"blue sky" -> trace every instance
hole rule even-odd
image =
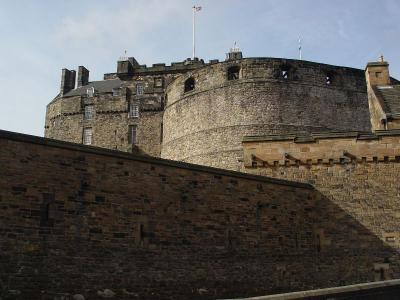
[[[81,64],[90,70],[90,80],[101,80],[104,73],[115,72],[117,59],[127,51],[128,56],[134,56],[141,64],[166,63],[183,60],[191,56],[192,24],[191,8],[194,4],[202,6],[203,10],[198,13],[197,32],[197,56],[206,59],[224,59],[226,51],[237,41],[245,57],[275,57],[298,58],[298,35],[303,37],[303,59],[330,64],[354,67],[363,69],[368,61],[376,61],[381,53],[390,64],[391,75],[400,79],[400,0],[346,0],[327,1],[305,0],[144,0],[29,0],[0,0],[0,88],[1,92],[0,129],[43,136],[46,104],[58,94],[62,68],[76,69]]]

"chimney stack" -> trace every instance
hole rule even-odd
[[[366,67],[365,72],[366,79],[368,87],[379,86],[386,86],[391,84],[390,80],[389,69],[389,65],[384,59],[383,55],[381,55],[378,62],[369,62]]]
[[[83,66],[79,66],[78,69],[78,76],[77,87],[79,87],[87,85],[89,82],[89,70],[87,69]]]
[[[60,92],[61,96],[62,96],[71,90],[75,88],[76,71],[74,70],[69,70],[65,68],[63,69],[62,70],[61,83]]]
[[[117,65],[117,72],[118,76],[130,75],[133,74],[134,69],[139,67],[139,64],[134,57],[122,57],[118,60]]]

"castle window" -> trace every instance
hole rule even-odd
[[[190,77],[192,78],[188,78],[185,82],[184,85],[184,91],[185,93],[191,91],[195,89],[195,82],[194,78]]]
[[[91,120],[93,117],[94,108],[93,105],[86,105],[84,108],[84,119],[87,120]]]
[[[139,117],[139,104],[134,102],[130,102],[129,107],[128,117],[131,118],[135,118]]]
[[[375,72],[375,77],[377,78],[381,77],[382,72]]]
[[[119,96],[120,96],[121,92],[121,89],[119,88],[113,88],[112,90],[112,94],[114,97]]]
[[[334,73],[332,72],[327,72],[326,75],[326,80],[325,78],[326,85],[331,85],[333,83],[334,79]]]
[[[137,125],[129,125],[128,130],[128,143],[131,144],[136,144],[137,142]]]
[[[283,79],[288,79],[289,71],[288,69],[282,69],[281,74]]]
[[[86,145],[91,145],[92,143],[92,128],[84,128],[83,133],[83,144]]]
[[[144,93],[144,87],[142,83],[138,83],[136,86],[136,94],[139,95],[143,95]]]
[[[241,68],[237,66],[233,66],[229,68],[228,69],[228,80],[234,80],[239,79],[240,69]]]
[[[155,78],[154,82],[154,86],[157,87],[163,87],[163,78]]]
[[[94,95],[94,91],[95,93],[94,88],[95,87],[90,87],[92,88],[88,88],[87,91],[87,96],[89,97],[93,97]]]

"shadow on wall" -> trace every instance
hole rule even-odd
[[[11,139],[0,137],[0,270],[1,298],[6,299],[73,299],[73,295],[80,294],[89,299],[202,299],[235,298],[336,286],[399,277],[399,254],[365,228],[355,219],[310,186],[203,167],[134,156],[121,153],[19,135]]]

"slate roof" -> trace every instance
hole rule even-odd
[[[121,80],[117,78],[115,79],[105,80],[101,81],[97,81],[89,82],[89,84],[72,90],[64,94],[64,97],[73,96],[85,95],[87,93],[87,89],[93,87],[94,87],[95,91],[95,92],[100,93],[112,92],[113,89],[121,87]]]
[[[379,86],[375,88],[375,93],[377,97],[381,100],[383,105],[383,109],[388,116],[399,117],[400,117],[400,85],[393,85],[389,86]]]

